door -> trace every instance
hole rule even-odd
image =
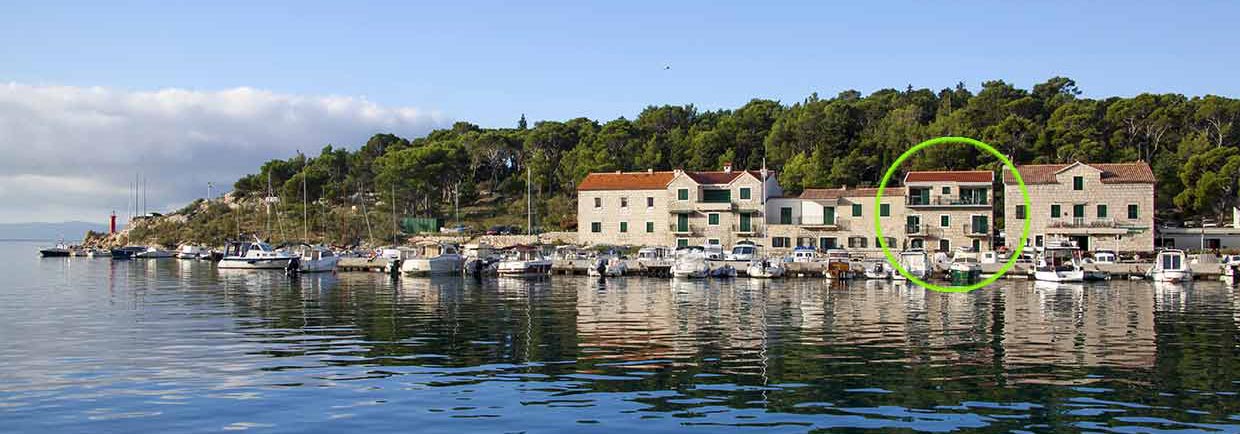
[[[739,216],[740,220],[740,232],[751,232],[751,215],[747,214],[742,214]]]
[[[832,237],[820,237],[820,248],[825,250],[830,249],[834,249],[838,248],[837,239]]]
[[[683,233],[688,232],[688,225],[689,227],[688,218],[688,214],[677,214],[677,232]]]
[[[971,233],[976,234],[989,234],[988,224],[988,220],[987,216],[977,215],[971,217]]]
[[[792,207],[782,207],[780,210],[780,224],[792,224]]]
[[[1082,251],[1086,252],[1090,251],[1089,240],[1089,236],[1071,236],[1070,239],[1075,242],[1078,248]]]
[[[835,207],[824,207],[824,225],[835,225]]]
[[[921,233],[920,223],[920,216],[916,215],[910,215],[906,217],[907,233],[913,234],[914,233]]]
[[[981,241],[977,239],[973,239],[975,240],[972,240],[972,251],[975,252],[981,252]]]

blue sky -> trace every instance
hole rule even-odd
[[[244,86],[288,94],[355,96],[387,106],[415,107],[487,126],[510,126],[522,112],[532,120],[585,116],[602,119],[634,115],[648,104],[695,104],[702,108],[731,108],[757,96],[795,102],[814,92],[827,96],[849,88],[867,92],[886,87],[948,87],[961,80],[974,89],[985,79],[1004,79],[1026,88],[1056,74],[1073,77],[1088,96],[1130,95],[1146,91],[1237,96],[1240,85],[1239,27],[1234,25],[1240,5],[1223,2],[1166,4],[1127,2],[792,2],[631,1],[619,2],[169,2],[48,2],[11,3],[0,17],[0,81],[37,85],[99,86],[139,91],[173,87],[207,92]]]

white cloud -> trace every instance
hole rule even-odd
[[[291,157],[297,149],[313,154],[326,144],[354,148],[376,133],[387,132],[414,138],[448,122],[436,112],[407,107],[383,107],[363,98],[288,95],[246,87],[209,92],[175,89],[152,91],[129,91],[98,87],[40,86],[11,83],[0,85],[0,193],[0,222],[76,220],[100,221],[113,209],[125,215],[135,172],[142,172],[147,179],[148,210],[167,211],[204,194],[208,180],[227,189],[240,175],[255,171],[264,160]]]

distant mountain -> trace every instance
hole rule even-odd
[[[66,241],[75,240],[81,240],[87,231],[106,232],[108,227],[102,224],[78,221],[56,223],[40,222],[18,223],[0,223],[0,239],[9,240],[57,240],[63,237]]]

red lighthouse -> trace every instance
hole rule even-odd
[[[115,211],[113,211],[110,217],[110,234],[115,234],[116,232],[116,223],[117,217]]]

